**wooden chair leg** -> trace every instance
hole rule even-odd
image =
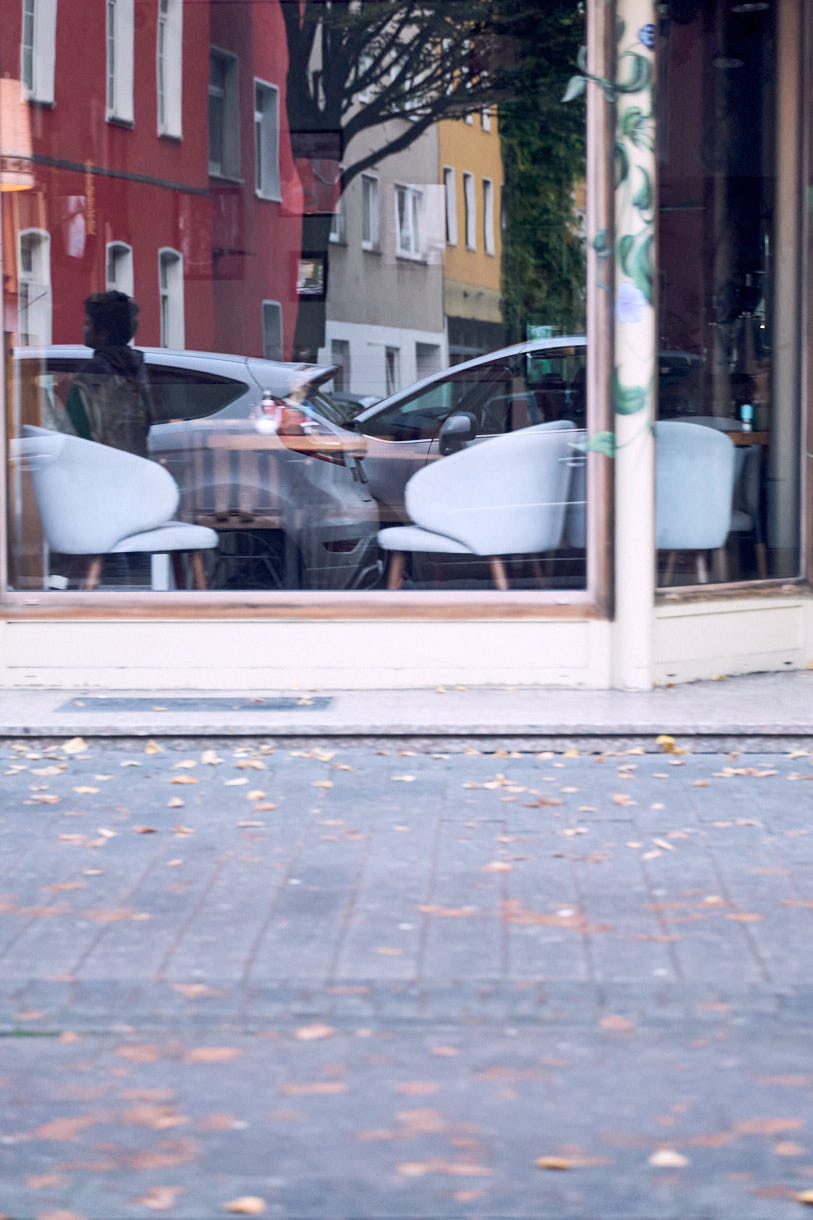
[[[171,554],[173,574],[176,589],[183,590],[187,588],[187,581],[186,570],[184,562],[184,552],[174,551]]]
[[[195,551],[190,554],[190,563],[194,587],[199,590],[205,590],[207,586],[205,566],[203,552],[199,551]]]
[[[729,568],[726,547],[716,548],[712,553],[712,571],[715,583],[724,583],[728,581],[729,577]]]
[[[766,579],[768,574],[767,569],[766,543],[759,541],[755,543],[755,555],[757,563],[757,569],[759,578]]]
[[[392,551],[388,568],[387,583],[387,590],[395,590],[401,588],[404,573],[406,556],[404,552]]]
[[[97,589],[101,575],[103,560],[103,556],[95,556],[90,559],[87,568],[85,582],[85,589],[89,591]]]
[[[489,559],[489,564],[493,580],[496,588],[502,591],[508,591],[509,585],[505,567],[503,560],[500,557],[494,556]]]
[[[709,576],[705,553],[701,551],[696,551],[696,566],[697,582],[703,584],[708,583]]]

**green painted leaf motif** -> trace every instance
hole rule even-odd
[[[608,257],[612,250],[612,245],[607,228],[603,228],[597,233],[592,242],[593,248],[600,258]]]
[[[616,40],[617,46],[622,41],[625,33],[626,27],[624,20],[619,17],[616,21]]]
[[[611,458],[615,456],[617,449],[615,434],[609,431],[603,431],[594,434],[582,442],[575,443],[573,447],[583,452],[595,452]]]
[[[616,142],[615,147],[615,184],[617,188],[624,183],[628,178],[630,165],[629,157],[625,148],[620,142]]]
[[[615,412],[620,415],[630,415],[635,414],[643,410],[646,404],[646,390],[640,386],[634,386],[626,387],[621,384],[616,370],[613,389],[613,399]]]
[[[625,81],[620,79],[615,83],[619,92],[629,94],[641,92],[650,85],[652,77],[651,65],[646,57],[636,52],[628,51],[621,55],[619,61],[619,70],[623,62],[631,62],[629,78]]]
[[[584,93],[586,89],[586,81],[584,77],[580,75],[576,75],[571,77],[562,98],[562,103],[570,102]]]
[[[618,253],[619,263],[624,274],[632,278],[632,273],[630,267],[630,256],[635,240],[632,235],[626,234],[620,238],[618,245]]]
[[[642,178],[642,184],[632,201],[634,207],[644,214],[652,210],[653,203],[653,193],[650,176],[647,170],[642,167],[639,167]]]
[[[587,49],[586,45],[581,45],[577,55],[577,65],[582,73],[586,73],[587,65]]]
[[[622,120],[622,130],[625,136],[638,148],[650,151],[654,151],[654,140],[651,116],[647,115],[638,107],[630,107],[624,113]]]
[[[632,258],[629,274],[633,281],[640,290],[650,305],[652,301],[653,274],[651,257],[652,235],[650,234],[645,240],[638,245]]]

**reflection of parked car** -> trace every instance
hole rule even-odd
[[[181,488],[180,518],[215,527],[221,539],[211,584],[241,587],[296,587],[334,589],[353,587],[375,566],[378,512],[365,483],[360,461],[365,442],[342,426],[342,415],[319,388],[333,370],[316,366],[284,364],[243,356],[143,348],[150,381],[155,421],[149,435],[149,454],[171,472]],[[16,366],[21,388],[19,425],[29,423],[69,431],[64,407],[73,376],[89,356],[88,349],[79,345],[17,350]]]
[[[341,391],[335,391],[331,390],[329,395],[331,402],[340,410],[343,420],[348,420],[354,417],[364,410],[376,404],[380,401],[377,397],[369,395],[355,395]]]
[[[352,426],[365,436],[367,447],[364,463],[371,491],[392,520],[406,519],[403,492],[408,478],[427,462],[463,447],[467,443],[555,420],[568,420],[580,431],[586,424],[585,380],[586,340],[581,336],[531,341],[482,356],[430,376],[357,415]]]

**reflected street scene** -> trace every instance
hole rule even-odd
[[[21,47],[20,77],[3,79],[3,175],[20,179],[2,195],[9,438],[9,584],[12,590],[172,590],[575,589],[585,586],[585,98],[562,101],[587,33],[581,5],[570,3],[344,3],[225,0],[112,6],[81,26],[87,87],[79,92],[71,75],[80,0],[3,2],[4,28]],[[460,528],[460,513],[502,525],[498,531]],[[121,480],[143,489],[116,505]],[[519,478],[525,449],[541,457]]]

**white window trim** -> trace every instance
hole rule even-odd
[[[380,247],[380,178],[376,175],[362,172],[361,179],[362,204],[361,209],[362,235],[361,246],[364,251],[378,251]],[[372,197],[372,207],[370,211],[370,223],[371,235],[369,239],[364,239],[364,183],[366,179],[373,184]]]
[[[161,331],[160,340],[160,347],[176,349],[183,349],[185,345],[184,265],[182,253],[175,248],[163,247],[158,252],[159,311]],[[165,279],[164,272],[165,268],[171,268],[172,283]],[[166,299],[168,309],[163,308]],[[166,259],[167,254],[174,257]]]
[[[208,167],[209,176],[238,182],[240,174],[240,145],[239,62],[238,56],[234,53],[213,45],[210,49],[210,58],[215,57],[228,61],[232,68],[227,78],[223,96],[224,140],[224,164],[218,167],[209,160]],[[209,82],[207,97],[212,95],[212,86]]]
[[[329,232],[329,241],[334,244],[346,245],[346,215],[344,199],[344,195],[341,195],[338,200],[331,219],[331,224]]]
[[[134,120],[133,91],[134,74],[134,0],[106,0],[106,120],[131,125]]]
[[[125,293],[130,297],[134,297],[134,274],[132,246],[127,243],[119,241],[107,242],[105,253],[105,269],[106,291],[116,290]],[[122,272],[113,276],[109,275],[111,258],[112,257],[117,270]]]
[[[341,379],[342,385],[337,392],[350,393],[351,385],[351,345],[349,340],[344,338],[332,338],[330,342],[329,359],[330,364],[340,369],[342,374]],[[342,360],[335,360],[335,349],[337,345],[342,345]],[[334,376],[332,383],[333,389],[337,390]]]
[[[32,15],[31,72],[26,72],[26,58],[25,47],[21,38],[21,64],[20,75],[27,100],[48,105],[54,105],[54,86],[56,35],[57,0],[22,0],[23,23],[21,30],[24,35],[25,27],[25,11],[28,4]]]
[[[280,89],[272,83],[255,77],[253,85],[255,150],[255,192],[258,198],[279,202],[282,198],[281,189],[280,160]],[[261,138],[266,149],[268,144],[267,139],[268,117],[265,112],[258,110],[256,103],[258,88],[274,95],[273,146],[271,152],[271,164],[267,172],[263,172],[263,182],[257,182],[259,166],[266,170],[266,159],[258,159],[257,149]]]
[[[481,115],[481,126],[483,131],[487,133],[491,132],[492,128],[492,111],[490,105],[483,108]]]
[[[489,178],[483,178],[483,225],[484,247],[486,255],[494,256],[496,252],[494,221],[494,182]]]
[[[393,191],[395,218],[396,257],[416,261],[424,261],[422,224],[422,214],[424,193],[421,188],[412,184],[398,182],[393,184]],[[399,191],[407,191],[408,211],[408,221],[411,229],[413,220],[415,221],[412,248],[408,248],[401,243],[402,233],[399,221],[398,198]]]
[[[281,301],[265,299],[261,302],[262,340],[263,358],[266,359],[283,361],[284,357],[284,348],[283,313]],[[266,337],[266,310],[268,306],[276,310],[279,321],[279,347],[280,351],[278,356],[270,356],[266,354],[267,350]]]
[[[158,0],[158,28],[156,38],[156,89],[157,129],[160,136],[182,138],[183,27],[183,0]]]
[[[401,387],[401,351],[400,347],[389,345],[385,345],[385,371],[386,395],[397,392]],[[390,359],[391,357],[392,376],[390,378]]]
[[[456,174],[453,167],[443,166],[443,173],[446,243],[450,246],[457,246],[458,242],[456,183]]]
[[[465,240],[466,248],[470,250],[477,250],[477,214],[475,181],[474,174],[464,170],[463,177],[465,224]]]
[[[45,347],[51,343],[52,333],[52,298],[50,252],[50,234],[45,230],[31,228],[22,230],[18,233],[17,256],[19,314],[18,319],[18,333],[25,344],[34,342]],[[38,240],[34,243],[36,253],[34,257],[37,264],[29,277],[22,272],[22,253],[28,239],[33,237]],[[39,284],[43,290],[37,300],[33,302],[33,311],[30,305],[26,313],[26,325],[23,327],[23,309],[21,303],[26,294],[23,285],[27,283]],[[42,323],[40,330],[32,330],[31,325],[32,316]]]

